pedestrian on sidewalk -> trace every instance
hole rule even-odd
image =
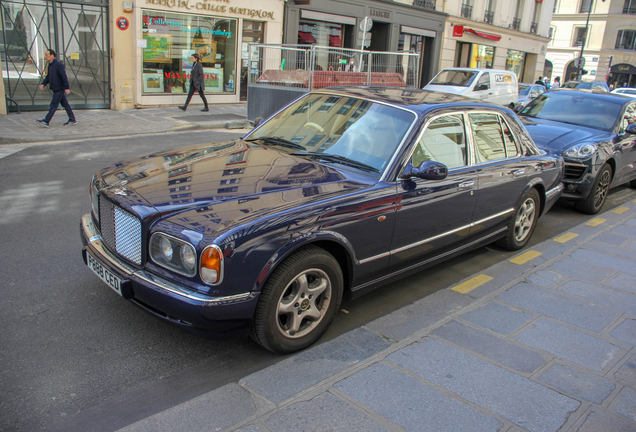
[[[200,56],[195,53],[190,57],[190,61],[193,62],[193,67],[191,72],[190,83],[190,87],[188,95],[186,101],[184,105],[177,107],[183,111],[186,111],[188,105],[193,95],[195,90],[197,90],[204,103],[205,107],[201,111],[205,112],[209,112],[207,101],[204,94],[204,76],[203,67],[200,61]]]
[[[554,83],[552,85],[552,89],[557,89],[561,87],[560,82],[560,77],[557,76],[554,80]]]
[[[68,116],[68,121],[63,125],[76,125],[77,123],[71,107],[66,97],[70,92],[70,88],[67,76],[64,67],[56,58],[55,50],[49,49],[45,51],[44,57],[48,62],[48,70],[45,78],[40,87],[41,91],[48,84],[53,92],[53,97],[50,106],[49,111],[43,120],[36,120],[39,124],[45,127],[49,127],[49,123],[53,117],[60,104],[64,107]]]

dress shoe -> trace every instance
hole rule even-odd
[[[187,108],[186,106],[178,106],[179,109],[185,112]]]
[[[209,112],[209,111],[208,107],[206,107],[200,111],[204,112]]]

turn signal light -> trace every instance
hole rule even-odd
[[[223,274],[223,255],[221,250],[217,245],[212,245],[203,250],[201,257],[200,274],[203,281],[209,284],[217,284],[221,282]]]

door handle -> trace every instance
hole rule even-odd
[[[519,176],[523,175],[525,173],[525,169],[521,169],[512,172],[512,175],[516,177]]]
[[[461,189],[465,189],[473,187],[475,183],[474,181],[469,181],[460,184],[457,186]]]

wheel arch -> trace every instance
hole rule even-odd
[[[534,178],[531,182],[529,182],[524,191],[523,195],[520,196],[519,201],[519,205],[525,195],[532,189],[536,189],[538,193],[539,197],[539,214],[541,217],[546,206],[546,188],[542,180],[538,178]]]

